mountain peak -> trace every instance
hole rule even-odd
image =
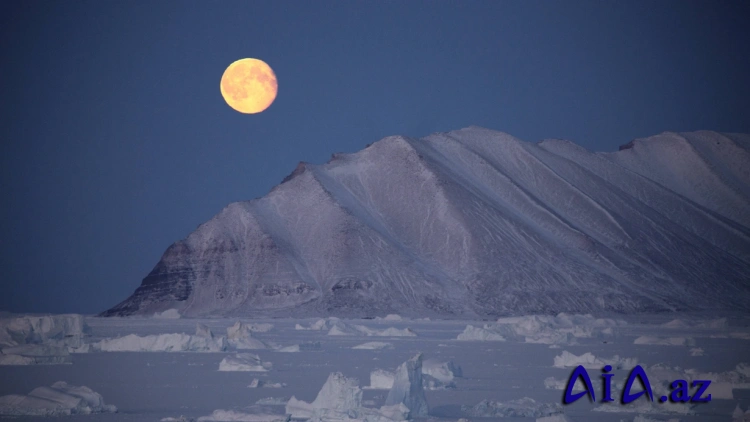
[[[502,132],[473,126],[417,139],[400,136],[387,137],[354,154],[336,154],[323,166],[301,162],[267,197],[231,205],[184,240],[173,244],[132,296],[103,315],[147,314],[176,307],[185,316],[310,316],[314,315],[373,316],[391,313],[454,318],[560,312],[622,312],[703,309],[750,309],[750,242],[750,160],[748,135],[710,132],[667,133],[636,140],[611,153],[592,153],[569,141],[548,140],[530,144]]]

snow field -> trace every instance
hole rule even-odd
[[[721,411],[729,419],[738,402],[744,410],[747,406],[737,391],[749,388],[750,367],[738,352],[748,341],[728,334],[747,331],[743,321],[715,324],[703,319],[680,317],[692,323],[688,328],[663,326],[666,320],[651,322],[628,317],[628,322],[574,315],[509,317],[488,323],[472,321],[360,320],[274,320],[270,323],[227,320],[85,318],[89,333],[81,336],[83,346],[89,346],[89,353],[68,354],[72,364],[56,366],[56,378],[104,392],[107,401],[127,413],[108,416],[109,420],[126,420],[125,415],[143,407],[127,398],[135,394],[144,404],[159,397],[161,413],[143,413],[144,420],[176,419],[179,414],[192,421],[247,420],[258,421],[285,420],[288,414],[313,421],[395,421],[418,418],[425,414],[438,421],[453,422],[457,419],[521,417],[546,421],[610,421],[615,414],[630,420],[661,420],[688,415],[691,420],[711,420],[714,404],[731,403],[731,409]],[[561,392],[577,363],[588,367],[598,398],[601,394],[600,367],[607,363],[614,367],[613,396],[620,393],[630,367],[639,364],[645,369],[656,395],[668,392],[668,382],[674,379],[712,379],[710,406],[637,401],[629,406],[579,402],[558,408]],[[114,389],[106,386],[126,376],[116,372],[122,359],[141,363],[143,374],[129,369],[127,376],[141,378],[152,371],[184,380],[176,383],[164,378],[162,390],[152,390],[160,384],[144,384],[144,392]],[[0,382],[1,395],[17,397],[54,382],[41,372],[29,379],[4,377],[4,367],[0,367],[0,379],[21,380],[23,387]],[[506,341],[457,340],[467,325],[486,326],[502,334]],[[686,344],[666,346],[634,343],[643,336],[660,338],[681,337],[695,339],[695,347]],[[381,332],[392,325],[395,332],[411,331],[417,336],[389,337],[387,342],[361,342],[371,332]],[[114,374],[103,377],[87,369],[92,358],[108,360]],[[560,350],[549,350],[549,344],[530,342],[527,338],[554,338],[558,330],[566,335]],[[250,338],[268,346],[251,352],[234,347],[230,341]],[[99,414],[93,406],[91,415],[70,409],[73,420],[98,421]],[[365,327],[352,335],[328,336],[333,327]],[[15,414],[69,414],[64,410],[21,410],[15,405]],[[19,347],[47,347],[60,339],[2,348],[19,353]],[[225,344],[224,350],[210,351],[204,346],[218,342]],[[691,351],[697,348],[704,350],[705,358]],[[100,345],[112,345],[106,354]],[[702,323],[709,328],[691,328]]]

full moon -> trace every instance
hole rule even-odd
[[[262,60],[250,58],[245,58],[234,62],[229,65],[221,78],[220,87],[222,95],[229,106],[241,113],[250,114],[260,113],[269,107],[275,99],[277,94],[277,79],[271,67]]]

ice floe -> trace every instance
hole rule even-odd
[[[360,332],[367,336],[392,337],[414,337],[418,335],[409,328],[400,329],[392,327],[387,328],[383,329],[371,329],[364,326],[359,325],[354,327]]]
[[[561,355],[555,357],[553,366],[559,368],[564,368],[575,367],[581,365],[588,369],[601,369],[606,365],[610,365],[614,368],[619,369],[633,369],[638,363],[637,358],[622,358],[616,355],[611,358],[598,358],[589,351],[579,356],[564,350]]]
[[[434,390],[451,389],[456,387],[453,381],[455,377],[462,377],[462,369],[452,361],[444,362],[440,362],[436,360],[427,360],[422,362],[422,384],[424,389],[429,390]],[[377,369],[370,372],[370,385],[364,389],[379,389],[388,390],[393,387],[395,377],[395,373],[381,369]]]
[[[497,417],[538,418],[550,416],[563,413],[563,409],[561,405],[557,403],[540,403],[529,397],[525,397],[520,399],[503,402],[484,400],[474,406],[462,406],[462,410],[470,416],[477,417]]]
[[[276,351],[281,352],[297,352],[314,351],[318,351],[322,350],[321,343],[319,342],[305,342],[303,343],[297,344],[276,349]]]
[[[219,371],[239,371],[266,372],[272,368],[272,362],[263,362],[258,355],[251,353],[237,353],[237,354],[223,358],[219,365]]]
[[[239,321],[238,321],[232,326],[227,328],[227,340],[231,348],[238,350],[252,350],[272,348],[273,346],[251,336],[253,331],[252,326]]]
[[[201,336],[173,333],[168,334],[164,334],[141,336],[132,334],[121,337],[104,339],[91,345],[93,350],[108,352],[218,352],[225,351],[227,347],[226,337],[213,338],[209,338]]]
[[[170,309],[164,311],[160,313],[158,312],[153,314],[152,318],[157,319],[179,319],[182,317],[177,309]]]
[[[364,388],[367,389],[378,389],[389,390],[393,387],[394,377],[394,373],[392,372],[380,369],[376,369],[370,373],[370,385]]]
[[[420,416],[427,416],[427,405],[422,388],[421,371],[421,353],[403,364],[398,368],[394,376],[395,380],[384,405],[377,409],[363,407],[362,392],[357,379],[345,377],[342,373],[338,372],[331,373],[312,404],[295,398],[290,398],[285,407],[285,412],[293,418],[308,419],[312,422],[332,422],[337,421],[360,422],[382,422],[401,421]]]
[[[680,329],[706,329],[719,330],[728,328],[728,323],[726,318],[718,318],[706,321],[687,321],[680,319],[674,319],[659,326],[663,328]]]
[[[25,344],[23,345],[3,348],[0,352],[0,365],[27,365],[50,364],[69,364],[73,362],[67,348],[41,344]]]
[[[694,346],[695,342],[693,338],[679,337],[667,337],[645,336],[641,336],[636,338],[633,343],[639,345],[653,345],[676,346]]]
[[[90,332],[90,328],[85,324],[84,317],[78,314],[63,314],[59,315],[31,316],[21,316],[5,318],[0,318],[0,349],[28,344],[42,344],[67,348],[69,352],[87,352],[87,346],[84,342],[84,338]]]
[[[210,328],[203,324],[198,323],[200,324],[196,324],[196,331],[195,336],[210,339],[214,339],[214,336]]]
[[[265,397],[267,398],[262,398],[256,401],[255,405],[286,405],[289,399],[289,397]]]
[[[395,314],[389,314],[382,318],[382,320],[387,321],[402,321],[405,319],[399,315]],[[377,318],[375,319],[379,319],[381,318]]]
[[[441,362],[434,359],[429,359],[422,362],[422,373],[433,377],[440,381],[447,383],[453,381],[455,377],[462,377],[463,373],[461,367],[453,362],[452,360],[445,362]]]
[[[295,325],[296,330],[328,331],[327,335],[334,336],[370,336],[393,337],[413,337],[418,335],[409,328],[400,329],[392,327],[381,329],[375,329],[367,327],[363,325],[357,325],[349,323],[335,317],[331,317],[324,319],[320,319],[308,326],[304,326],[300,324]]]
[[[352,347],[352,349],[375,350],[392,349],[394,344],[385,342],[375,342],[369,342],[365,343]]]
[[[701,348],[692,348],[688,351],[690,352],[690,356],[696,357],[700,356],[704,356],[705,353],[703,349]]]
[[[282,388],[286,387],[286,383],[274,383],[258,379],[259,378],[254,378],[251,382],[247,387],[250,388]]]
[[[469,325],[458,337],[459,340],[469,340],[498,341],[507,340],[530,343],[547,344],[576,344],[578,338],[608,338],[614,335],[613,329],[627,325],[625,321],[612,319],[596,318],[591,315],[574,315],[561,313],[556,316],[540,315],[500,318],[493,324],[486,324],[480,328]]]
[[[297,399],[293,396],[286,405],[286,413],[291,414],[293,418],[311,418],[316,410],[322,410],[324,409],[345,412],[356,409],[362,406],[362,391],[359,387],[357,379],[345,377],[341,372],[335,372],[330,374],[326,381],[313,402],[309,403]]]
[[[472,325],[467,325],[463,332],[457,336],[457,340],[466,341],[504,341],[506,340],[502,335],[495,331],[489,326],[485,325],[484,329],[480,327],[475,327]]]
[[[29,416],[60,416],[109,412],[117,412],[116,406],[106,405],[101,395],[84,386],[73,386],[61,381],[55,383],[49,387],[38,387],[26,395],[13,394],[0,397],[0,415]]]

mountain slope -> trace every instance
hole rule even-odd
[[[750,309],[750,136],[709,132],[667,133],[631,142],[615,153],[591,153],[568,141],[548,140],[532,144],[492,130],[472,127],[418,139],[390,136],[354,154],[338,154],[323,166],[302,163],[264,198],[232,204],[183,240],[172,245],[133,295],[102,315],[128,315],[177,308],[185,315],[317,315],[366,316],[396,312],[407,315],[486,316],[517,313],[654,311],[678,309]]]

